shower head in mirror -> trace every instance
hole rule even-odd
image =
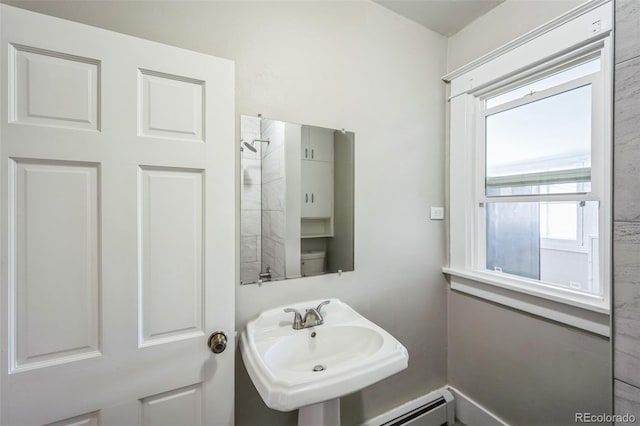
[[[267,145],[271,144],[269,139],[253,139],[251,143],[247,142],[242,139],[241,138],[241,142],[243,142],[243,145],[251,151],[255,153],[256,151],[257,153],[257,148],[255,147],[255,143],[257,142],[266,143]]]
[[[243,141],[244,146],[249,149],[249,150],[253,152],[257,152],[257,150],[253,145],[253,141],[251,144],[245,141],[244,143]]]
[[[255,142],[265,143],[268,145],[270,144],[270,140],[268,139],[253,139],[250,144],[248,142],[244,142],[244,145],[248,148],[253,152],[256,152]]]

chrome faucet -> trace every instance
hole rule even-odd
[[[300,312],[299,312],[295,309],[291,308],[288,308],[284,309],[285,314],[286,313],[294,313],[293,329],[298,330],[303,328],[302,323],[302,318]]]
[[[318,326],[323,324],[323,318],[317,308],[311,308],[307,309],[305,315],[303,319],[303,328]]]
[[[258,274],[261,281],[268,281],[272,279],[272,271],[270,266],[267,266],[266,270],[265,272],[261,272]]]
[[[321,311],[321,307],[331,302],[328,300],[319,304],[316,308],[311,308],[307,309],[303,319],[300,312],[292,308],[288,308],[284,309],[284,312],[289,313],[294,313],[293,329],[297,330],[317,326],[322,325],[324,320]]]

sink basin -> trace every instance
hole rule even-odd
[[[384,340],[380,334],[370,328],[359,326],[330,326],[317,330],[315,338],[311,338],[309,333],[298,333],[283,338],[266,352],[264,357],[266,365],[273,370],[299,372],[308,372],[319,366],[321,371],[331,368],[336,368],[345,363],[353,363],[372,355],[381,348]]]
[[[405,369],[408,364],[408,352],[392,335],[359,314],[346,304],[335,298],[321,308],[325,324],[299,330],[292,329],[293,314],[283,312],[284,307],[292,307],[304,314],[305,309],[317,306],[322,300],[315,300],[279,307],[264,312],[248,324],[240,339],[241,354],[250,377],[268,407],[282,411],[289,411],[337,398],[359,390]]]

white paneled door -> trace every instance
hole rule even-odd
[[[1,203],[1,390],[0,424],[13,426],[34,425],[229,425],[233,423],[235,235],[234,69],[233,62],[1,5],[0,187]],[[213,355],[207,345],[209,336],[218,329],[228,334],[228,349]]]

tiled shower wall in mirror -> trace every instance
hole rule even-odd
[[[261,269],[261,195],[262,191],[261,184],[261,144],[257,144],[255,153],[241,145],[241,225],[241,255],[240,278],[241,282],[255,282]],[[256,117],[241,116],[241,138],[250,144],[252,140],[260,138],[260,119]]]
[[[266,271],[270,267],[272,279],[283,279],[285,275],[285,192],[285,151],[284,147],[285,123],[281,121],[262,119],[261,124],[261,135],[264,140],[269,140],[268,144],[263,144],[262,165],[262,251],[261,255],[262,265],[262,271]]]
[[[640,191],[637,186],[640,181],[640,98],[640,0],[616,0],[614,103],[614,237],[613,245],[614,283],[613,287],[614,295],[613,313],[614,323],[614,365],[615,413],[623,415],[629,413],[640,419]]]
[[[284,122],[241,115],[241,261],[240,280],[244,283],[257,282],[259,273],[270,271],[270,279],[283,279],[285,274],[285,175]],[[251,150],[247,145],[252,146],[256,151]]]

